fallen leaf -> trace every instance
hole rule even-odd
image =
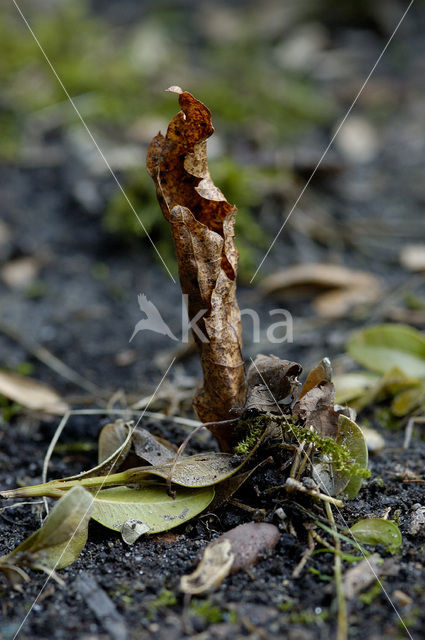
[[[200,563],[197,568],[192,574],[182,577],[180,585],[183,592],[194,595],[208,592],[217,588],[229,573],[235,573],[256,563],[262,551],[270,551],[276,546],[280,538],[280,533],[278,528],[272,524],[251,522],[246,524],[240,525],[223,534],[207,546]]]
[[[137,531],[151,534],[161,532],[175,527],[189,520],[197,515],[209,505],[214,496],[214,489],[210,487],[199,489],[190,489],[181,488],[177,489],[175,499],[169,496],[165,487],[150,486],[140,489],[133,489],[126,487],[118,487],[102,490],[96,494],[91,515],[92,518],[104,526],[122,533],[124,524],[124,535],[129,539],[130,527],[129,522],[137,522],[133,532]]]
[[[98,465],[88,470],[67,478],[65,480],[70,481],[75,480],[79,481],[86,478],[91,478],[108,474],[114,469],[118,470],[128,455],[130,450],[132,438],[132,433],[130,425],[119,419],[116,423],[108,424],[103,428],[99,437],[99,459],[101,459]]]
[[[208,170],[206,140],[214,131],[211,122],[211,114],[208,108],[190,94],[177,87],[170,87],[170,91],[178,94],[181,111],[171,120],[165,137],[160,133],[151,141],[147,158],[147,168],[156,186],[158,199],[165,217],[170,223],[176,250],[182,293],[188,296],[188,312],[190,321],[196,321],[197,330],[193,332],[200,357],[204,379],[203,387],[196,394],[193,403],[197,416],[204,422],[231,419],[231,408],[245,403],[245,378],[241,347],[241,318],[236,299],[236,278],[238,255],[234,242],[234,227],[236,208],[228,203],[223,195],[213,183]]]
[[[354,334],[347,344],[347,350],[352,359],[371,370],[383,374],[388,373],[391,369],[396,368],[406,376],[414,378],[425,378],[425,339],[421,332],[407,325],[389,324],[381,324],[360,331]]]
[[[113,423],[106,425],[102,430],[99,436],[99,462],[103,462],[107,458],[113,454],[123,443],[127,438],[129,429],[131,433],[130,440],[130,446],[133,453],[132,460],[127,462],[127,468],[140,464],[140,462],[154,465],[169,462],[175,455],[176,451],[175,447],[164,440],[157,438],[148,431],[138,426],[134,427],[133,423],[126,424],[121,418]],[[119,465],[115,465],[118,471]]]
[[[85,545],[88,533],[88,527],[93,501],[91,494],[80,487],[74,487],[58,501],[44,522],[41,528],[30,536],[10,553],[0,559],[0,569],[14,582],[23,579],[22,572],[22,567],[42,570],[50,574],[54,570],[66,567],[77,559]]]
[[[313,426],[316,431],[325,436],[335,436],[337,432],[337,427],[339,414],[334,408],[335,391],[332,382],[323,381],[311,389],[295,403],[293,410],[293,415],[300,419],[307,427]]]
[[[421,381],[409,389],[403,390],[395,396],[391,404],[391,410],[394,415],[398,417],[402,417],[425,405],[425,381]]]
[[[139,537],[146,533],[150,531],[150,526],[144,523],[139,520],[133,518],[126,521],[121,525],[121,535],[123,540],[126,544],[131,545],[135,543]]]
[[[402,538],[401,533],[397,525],[393,521],[380,518],[366,518],[359,521],[352,526],[350,530],[355,540],[360,543],[374,545],[381,544],[387,547],[388,551],[395,553],[399,550],[402,544]]]
[[[319,461],[313,464],[312,473],[313,479],[324,493],[333,496],[338,496],[343,493],[346,498],[353,499],[361,488],[363,481],[363,474],[359,473],[360,470],[368,470],[368,450],[364,434],[358,425],[344,414],[338,415],[337,432],[334,437],[337,444],[344,447],[348,453],[349,461],[345,468],[338,468],[334,460],[327,455],[323,454],[319,457]]]
[[[356,423],[344,415],[340,415],[338,421],[338,430],[336,440],[337,444],[344,445],[348,451],[353,462],[361,468],[368,469],[368,451],[366,441],[361,429]],[[363,477],[353,474],[350,478],[348,483],[344,490],[345,497],[349,499],[353,499],[359,491],[363,483]]]
[[[232,545],[230,540],[224,540],[207,546],[200,563],[197,568],[192,574],[181,577],[180,588],[183,592],[192,595],[207,593],[215,590],[230,573],[234,558],[232,551]]]
[[[167,464],[138,467],[129,469],[116,473],[110,473],[98,476],[94,475],[105,462],[94,468],[75,476],[50,481],[43,484],[24,487],[0,492],[0,498],[49,496],[55,497],[75,486],[80,485],[90,490],[103,489],[107,487],[147,486],[157,481],[158,477],[168,482],[171,474],[171,482],[182,487],[191,488],[202,488],[214,486],[241,470],[251,456],[252,452],[243,459],[232,454],[211,452],[212,453],[198,454],[182,458]]]
[[[381,295],[382,289],[378,280],[371,273],[349,269],[340,265],[320,263],[306,263],[291,267],[273,274],[264,279],[260,286],[260,290],[263,295],[271,295],[285,301],[294,298],[310,298],[313,294],[314,298],[312,305],[318,314],[324,317],[342,317],[355,305],[375,302]]]
[[[247,396],[245,405],[243,410],[243,414],[255,410],[260,413],[264,412],[281,413],[281,408],[278,403],[284,400],[290,395],[292,395],[298,384],[297,377],[302,372],[302,367],[297,363],[281,359],[275,356],[258,354],[247,370]]]
[[[302,398],[303,396],[314,388],[324,383],[332,383],[332,369],[331,364],[329,358],[324,358],[309,373],[302,387],[299,395],[298,400]]]
[[[49,386],[31,378],[22,376],[0,368],[0,394],[29,409],[58,415],[62,415],[69,410],[68,404]]]
[[[374,387],[379,380],[379,377],[373,374],[360,372],[358,373],[350,373],[338,375],[333,380],[335,391],[335,402],[342,405],[350,402],[362,396],[367,391]]]

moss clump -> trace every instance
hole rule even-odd
[[[190,605],[190,611],[191,615],[199,617],[208,625],[220,623],[225,620],[231,623],[236,622],[236,612],[231,612],[229,613],[221,609],[207,600],[202,600],[194,599]]]
[[[331,437],[323,436],[313,429],[302,426],[288,417],[263,414],[243,421],[246,434],[234,449],[237,454],[247,454],[255,445],[267,426],[278,426],[284,442],[298,444],[302,442],[313,445],[315,452],[332,464],[335,471],[346,473],[351,477],[359,477],[366,478],[370,477],[370,471],[355,462],[346,446],[338,443]]]
[[[170,607],[176,605],[178,601],[176,595],[171,591],[165,588],[158,593],[158,595],[156,599],[149,603],[149,612],[148,612],[151,618],[157,611],[157,610],[163,607]]]

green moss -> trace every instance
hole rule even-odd
[[[317,613],[311,609],[307,609],[303,611],[294,611],[288,614],[288,624],[311,626],[326,621],[329,617],[329,611],[325,609]]]
[[[178,602],[176,595],[171,591],[165,588],[164,588],[158,593],[157,598],[148,603],[146,616],[149,620],[153,619],[159,610],[165,607],[170,607],[175,606]]]
[[[206,600],[193,599],[190,605],[190,614],[202,618],[206,624],[214,624],[219,623],[226,619],[228,613],[217,606]]]
[[[246,455],[252,450],[262,434],[264,430],[264,424],[254,424],[249,429],[249,431],[245,437],[236,445],[235,449],[235,453],[242,455]]]
[[[367,591],[359,595],[359,598],[362,603],[368,606],[378,597],[381,592],[381,585],[379,581],[375,581],[371,588]]]
[[[296,444],[303,442],[313,445],[316,452],[324,456],[332,463],[335,470],[339,472],[346,473],[351,477],[357,476],[364,478],[370,477],[370,471],[359,465],[353,461],[347,448],[343,445],[336,443],[333,438],[320,435],[318,432],[307,428],[287,419],[285,416],[273,416],[272,420],[270,416],[262,415],[243,421],[246,435],[236,447],[236,453],[245,453],[249,451],[258,439],[267,424],[275,423],[281,430],[285,442],[292,442]]]

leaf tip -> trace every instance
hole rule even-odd
[[[183,90],[178,86],[174,85],[172,86],[171,86],[165,90],[167,92],[179,94],[183,94]]]

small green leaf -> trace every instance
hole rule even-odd
[[[383,374],[396,367],[406,375],[412,377],[425,378],[425,337],[417,330],[406,325],[392,324],[383,324],[368,328],[357,333],[348,341],[347,351],[354,360],[371,370]]]
[[[68,566],[77,559],[86,543],[88,532],[88,523],[93,501],[92,496],[81,487],[74,487],[64,496],[60,499],[44,522],[41,528],[31,535],[10,553],[0,559],[0,569],[13,580],[17,580],[23,572],[19,571],[20,567],[42,570],[48,572]]]
[[[401,533],[397,525],[392,521],[381,518],[366,518],[359,521],[352,526],[350,530],[357,541],[366,544],[376,545],[379,544],[385,545],[391,553],[396,553],[400,548],[402,544],[402,538]]]
[[[340,415],[338,422],[338,432],[336,440],[338,444],[343,445],[347,448],[352,459],[356,464],[358,468],[368,469],[368,454],[367,445],[362,431],[357,424],[344,415]],[[344,495],[349,499],[353,499],[359,491],[363,482],[361,475],[353,474],[344,490]],[[335,472],[342,474],[345,472]]]
[[[373,374],[367,373],[349,373],[336,376],[333,381],[335,388],[335,403],[337,404],[344,405],[362,396],[367,391],[374,387],[375,384],[379,381],[379,377]]]
[[[394,415],[398,417],[402,417],[410,413],[414,410],[424,405],[425,403],[425,383],[423,382],[409,389],[407,389],[399,393],[395,396],[391,405],[391,410]]]
[[[177,526],[196,516],[208,506],[214,497],[214,489],[210,487],[199,489],[190,489],[178,488],[175,498],[169,496],[165,487],[152,486],[139,489],[132,489],[125,487],[119,487],[102,490],[95,496],[91,517],[106,527],[120,532],[124,524],[130,520],[136,521],[149,527],[149,534],[161,532]]]

